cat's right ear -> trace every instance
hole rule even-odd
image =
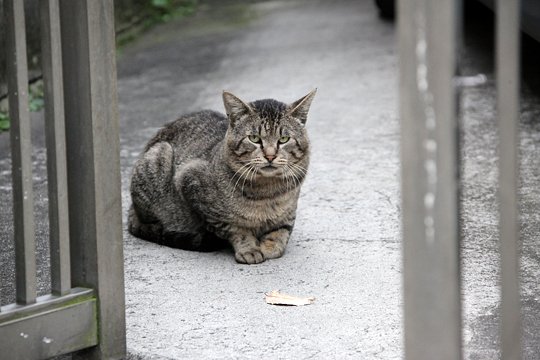
[[[229,92],[223,90],[223,99],[225,110],[231,124],[232,126],[235,120],[241,116],[247,113],[252,113],[253,111],[251,107],[243,101],[236,96]]]
[[[310,93],[289,105],[289,114],[298,119],[304,125],[306,124],[308,112],[312,101],[318,89],[313,89]]]

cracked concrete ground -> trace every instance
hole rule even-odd
[[[221,91],[227,89],[247,100],[270,97],[289,102],[318,87],[307,124],[313,147],[310,173],[303,187],[295,230],[283,258],[251,266],[236,264],[232,252],[198,253],[166,248],[137,239],[125,232],[126,311],[128,348],[132,359],[274,358],[291,359],[397,359],[402,358],[402,338],[399,170],[399,124],[397,114],[397,60],[394,24],[381,21],[371,1],[254,1],[250,2],[206,0],[194,17],[159,26],[123,50],[118,62],[118,79],[124,214],[129,206],[128,186],[131,167],[148,139],[161,125],[184,113],[206,108],[222,110]],[[485,23],[472,23],[463,61],[464,74],[485,73],[489,80],[487,86],[465,90],[462,98],[463,118],[463,286],[464,352],[467,359],[497,358],[498,264],[496,197],[497,136],[494,124],[494,99],[492,55]],[[522,101],[521,137],[522,169],[522,281],[525,359],[538,359],[540,352],[539,246],[540,158],[540,87],[526,82]],[[45,158],[40,127],[36,125],[35,145],[36,202],[40,293],[48,291],[46,196]],[[0,207],[2,276],[3,304],[13,298],[13,271],[7,270],[13,259],[11,213],[9,207]],[[315,304],[303,307],[275,307],[264,304],[264,293],[274,289],[293,294],[316,296]],[[11,201],[7,135],[0,135],[0,200]]]

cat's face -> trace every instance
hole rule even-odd
[[[259,100],[248,104],[226,91],[223,95],[225,106],[229,120],[229,128],[227,132],[226,141],[229,151],[229,165],[242,177],[248,177],[252,179],[259,177],[271,178],[276,177],[288,178],[299,181],[304,178],[309,160],[309,142],[305,127],[309,107],[315,94],[315,90],[308,95],[289,105],[273,100]]]

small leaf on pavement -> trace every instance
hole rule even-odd
[[[264,294],[266,295],[265,300],[267,304],[276,305],[299,306],[312,304],[315,300],[315,297],[298,297],[285,294],[279,292],[279,290],[274,290],[269,293]]]

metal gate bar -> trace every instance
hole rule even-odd
[[[36,301],[36,273],[33,204],[31,144],[31,131],[28,104],[28,96],[27,91],[28,83],[24,7],[23,1],[15,0],[4,0],[4,7],[7,29],[6,53],[8,86],[9,90],[9,113],[11,120],[10,136],[12,160],[13,201],[16,268],[16,299],[18,304],[30,304]]]
[[[461,359],[461,322],[459,256],[458,131],[456,93],[454,86],[458,45],[458,2],[451,0],[415,0],[411,1],[397,1],[399,20],[398,28],[400,64],[401,159],[404,289],[405,355],[407,359]]]
[[[42,36],[42,61],[44,86],[47,157],[47,167],[49,194],[50,251],[51,273],[51,285],[52,293],[56,295],[66,295],[71,288],[68,205],[67,186],[66,141],[64,120],[63,79],[62,72],[60,18],[58,0],[41,0],[40,4]]]
[[[113,0],[61,0],[61,22],[66,121],[70,229],[71,233],[71,276],[74,285],[92,288],[98,293],[99,346],[88,351],[88,356],[114,359],[123,357],[125,353],[125,337],[123,253],[121,205],[119,142],[119,128],[117,106],[114,17]]]
[[[518,197],[519,161],[518,157],[519,141],[519,97],[520,75],[519,69],[520,55],[520,42],[519,19],[520,1],[512,0],[498,0],[496,10],[497,15],[496,28],[496,65],[497,87],[497,110],[500,141],[499,150],[499,194],[501,269],[501,352],[503,360],[521,359],[521,332],[520,309],[519,276],[519,210]]]
[[[461,332],[459,286],[459,225],[458,221],[459,177],[458,141],[456,113],[456,100],[453,77],[456,73],[456,56],[460,39],[457,35],[461,22],[458,15],[460,0],[414,1],[399,1],[400,100],[402,131],[402,174],[405,325],[405,355],[411,359],[461,359]],[[519,136],[520,33],[519,29],[520,1],[498,0],[496,7],[496,62],[498,127],[500,132],[499,161],[499,174],[501,277],[501,359],[512,360],[521,358],[521,333],[519,275],[519,161],[518,156]]]
[[[0,307],[0,348],[14,360],[42,359],[76,351],[75,358],[94,359],[122,359],[126,355],[123,256],[119,154],[119,136],[117,106],[113,0],[40,0],[42,41],[48,171],[52,294],[36,297],[36,271],[32,187],[30,130],[27,89],[27,72],[23,0],[4,0],[8,29],[7,53],[13,171],[17,302]]]
[[[4,307],[0,317],[0,346],[3,355],[9,354],[9,360],[47,359],[59,355],[94,346],[98,343],[96,315],[96,299],[94,291],[90,289],[73,288],[68,295],[60,296],[48,295],[38,297],[36,303],[29,305],[23,305],[11,304]]]

